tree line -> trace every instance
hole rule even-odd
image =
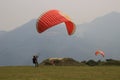
[[[39,64],[42,65],[49,65],[62,66],[86,66],[84,65],[91,66],[113,66],[111,65],[115,66],[113,65],[117,66],[120,66],[120,60],[111,59],[107,59],[104,61],[99,60],[97,61],[91,59],[87,61],[85,60],[80,62],[75,60],[72,58],[64,58],[60,60],[58,59],[49,60],[51,59],[42,60],[44,61]]]
[[[99,60],[97,61],[90,59],[92,60],[85,61],[81,61],[81,63],[91,66],[98,66],[96,65],[101,66],[111,66],[109,65],[113,66],[111,65],[120,66],[120,60],[111,59],[107,59],[104,61]]]

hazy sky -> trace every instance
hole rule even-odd
[[[73,21],[77,24],[80,24],[88,22],[96,18],[97,17],[102,16],[109,13],[113,11],[120,12],[120,0],[0,0],[0,31],[3,30],[11,30],[24,24],[32,19],[37,19],[40,15],[41,14],[45,11],[49,10],[50,9],[56,9],[60,10],[70,16]]]

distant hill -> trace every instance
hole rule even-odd
[[[30,21],[15,29],[11,31],[7,32],[3,35],[0,30],[0,33],[0,43],[0,65],[32,65],[32,56],[34,55],[38,55],[39,57],[39,62],[50,57],[70,57],[75,59],[79,61],[82,60],[93,59],[97,60],[100,59],[104,60],[106,58],[120,59],[120,55],[119,51],[120,45],[120,34],[119,36],[120,28],[120,13],[116,13],[114,12],[107,15],[100,17],[89,23],[77,25],[77,28],[75,34],[71,36],[68,36],[66,29],[64,24],[56,25],[56,27],[54,27],[40,34],[36,31],[36,19],[30,20]],[[96,56],[95,57],[94,52],[98,49],[100,49],[104,51],[105,53],[105,58],[102,58],[100,55]]]
[[[6,31],[0,31],[0,37],[7,33]]]
[[[120,59],[120,55],[119,57],[120,51],[119,52],[120,42],[120,34],[119,36],[120,28],[120,13],[112,12],[112,13],[105,15],[101,17],[97,18],[93,21],[90,23],[80,25],[78,29],[79,35],[82,34],[82,36],[80,36],[81,40],[85,40],[83,41],[87,52],[89,49],[89,53],[91,50],[95,50],[94,51],[98,49],[99,49],[103,50],[106,54],[105,58],[109,58]],[[83,31],[81,34],[80,31]],[[100,58],[99,56],[98,58]]]
[[[102,60],[94,61],[95,60],[81,61],[82,62],[77,61],[72,58],[49,58],[44,60],[38,65],[43,66],[43,65],[46,66],[120,66],[120,60],[108,59],[105,60],[107,61],[100,61]]]
[[[44,60],[40,63],[40,65],[44,65],[49,66],[49,65],[58,66],[82,66],[86,64],[83,64],[71,58],[55,58],[51,59],[53,58],[49,58]]]

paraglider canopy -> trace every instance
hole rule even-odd
[[[103,56],[103,58],[105,54],[104,53],[102,50],[97,50],[95,53],[96,56],[99,54]]]
[[[68,16],[64,14],[58,10],[50,10],[48,11],[44,13],[42,13],[44,14],[40,16],[37,21],[36,26],[38,32],[41,33],[50,28],[54,26],[63,22],[65,23],[68,34],[71,35],[74,33],[75,29],[75,25]]]

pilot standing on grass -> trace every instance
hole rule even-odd
[[[32,61],[33,59],[33,64],[35,64],[35,67],[38,67],[38,61],[37,60],[38,56],[33,56]]]

